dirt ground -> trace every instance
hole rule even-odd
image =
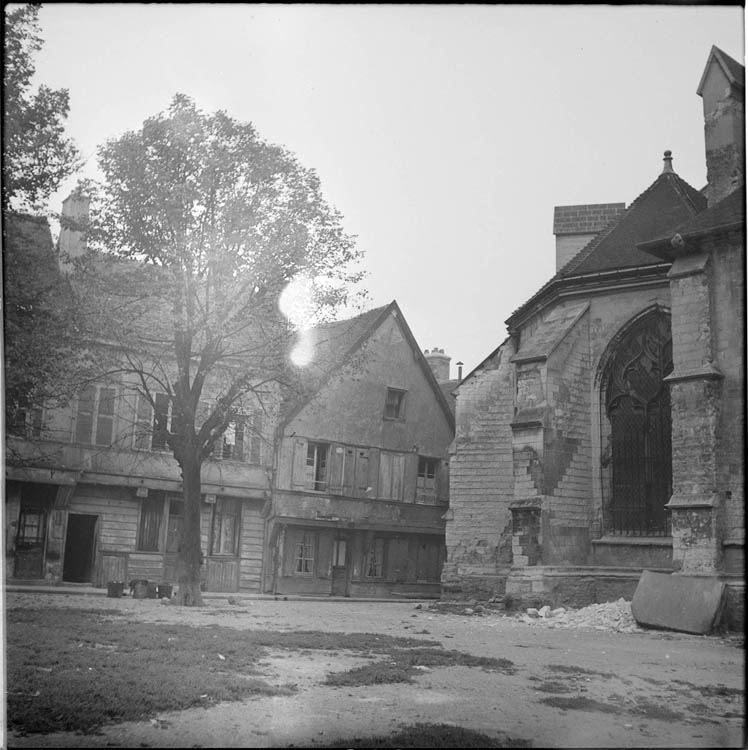
[[[745,660],[743,636],[698,636],[657,631],[626,632],[602,626],[563,627],[495,613],[437,612],[422,602],[293,601],[240,598],[236,604],[215,598],[199,609],[164,606],[158,600],[106,599],[75,595],[7,593],[6,607],[50,604],[77,607],[121,608],[142,621],[221,625],[238,629],[311,630],[378,633],[437,640],[446,648],[513,661],[516,674],[503,674],[465,667],[423,669],[415,684],[339,687],[321,686],[327,672],[348,669],[367,661],[356,654],[320,652],[271,652],[263,663],[269,682],[297,684],[298,690],[293,696],[265,697],[160,715],[150,720],[107,726],[98,735],[57,734],[20,736],[10,732],[5,739],[8,747],[324,747],[336,741],[389,733],[416,722],[453,724],[495,737],[529,740],[537,747],[744,747]]]

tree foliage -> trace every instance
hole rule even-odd
[[[245,399],[263,403],[287,377],[288,349],[294,335],[278,308],[279,297],[292,280],[307,279],[310,293],[306,314],[323,320],[350,299],[351,290],[362,277],[354,267],[361,254],[343,228],[340,215],[325,201],[318,178],[285,149],[262,140],[251,124],[237,122],[224,112],[204,113],[185,95],[176,95],[167,110],[145,121],[141,129],[109,141],[99,149],[99,165],[105,179],[93,192],[89,242],[95,251],[80,267],[89,273],[92,296],[105,309],[90,318],[100,320],[92,334],[110,342],[119,362],[109,366],[135,378],[140,395],[156,409],[156,393],[167,394],[171,407],[171,422],[164,437],[182,471],[186,515],[179,552],[180,595],[184,603],[200,602],[200,470]]]
[[[9,429],[22,429],[25,420],[34,408],[64,402],[70,394],[73,383],[81,374],[81,359],[75,345],[77,308],[59,267],[46,219],[18,211],[41,210],[52,192],[77,168],[77,149],[63,134],[63,125],[68,113],[68,92],[41,86],[34,95],[31,91],[31,80],[34,74],[33,56],[42,46],[38,23],[39,5],[25,5],[11,10],[6,7],[5,24],[3,153],[3,282],[4,306],[5,418]]]
[[[64,126],[69,110],[69,92],[65,89],[54,90],[42,84],[34,93],[31,82],[35,71],[34,56],[42,47],[38,19],[40,4],[28,4],[5,12],[3,155],[3,209],[12,208],[37,211],[42,209],[51,195],[63,181],[77,170],[79,163],[78,151],[72,140],[64,135]]]

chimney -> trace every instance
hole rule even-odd
[[[434,348],[430,353],[428,350],[423,351],[425,358],[438,382],[449,381],[449,374],[451,357],[445,354],[443,349]]]
[[[58,244],[58,250],[60,257],[60,263],[62,267],[66,267],[71,259],[79,257],[86,252],[86,241],[83,232],[72,226],[66,226],[66,219],[78,225],[83,225],[87,223],[89,215],[90,198],[74,191],[63,201],[60,234]]]
[[[625,211],[625,203],[609,203],[607,204],[595,204],[564,206],[556,206],[554,210],[554,220],[553,231],[556,238],[556,272],[561,269],[603,229],[613,220],[618,218]]]
[[[457,364],[458,372],[457,379],[462,382],[462,377],[463,367],[464,363],[461,361],[459,361],[455,364]]]
[[[707,193],[708,205],[712,206],[737,189],[744,185],[744,145],[745,141],[744,106],[744,67],[713,45],[697,91],[703,101],[706,164],[707,168]]]

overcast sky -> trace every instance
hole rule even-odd
[[[69,89],[71,110],[67,128],[87,159],[85,174],[96,177],[96,147],[166,108],[176,91],[190,95],[203,110],[223,109],[238,120],[251,121],[266,140],[286,146],[318,174],[329,201],[343,214],[345,226],[366,252],[367,284],[373,306],[397,300],[421,348],[439,347],[452,357],[452,377],[460,359],[466,375],[506,337],[505,319],[555,273],[552,213],[555,205],[633,201],[660,174],[664,149],[672,149],[675,171],[698,190],[706,184],[701,101],[695,92],[713,43],[744,64],[744,20],[741,6],[470,6],[138,4],[48,4],[39,14],[45,44],[37,59],[37,82]],[[75,183],[73,179],[57,195],[53,211]]]

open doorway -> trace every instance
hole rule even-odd
[[[67,523],[67,531],[63,569],[63,580],[70,582],[92,582],[93,578],[94,557],[96,533],[97,515],[75,514],[69,513]]]

